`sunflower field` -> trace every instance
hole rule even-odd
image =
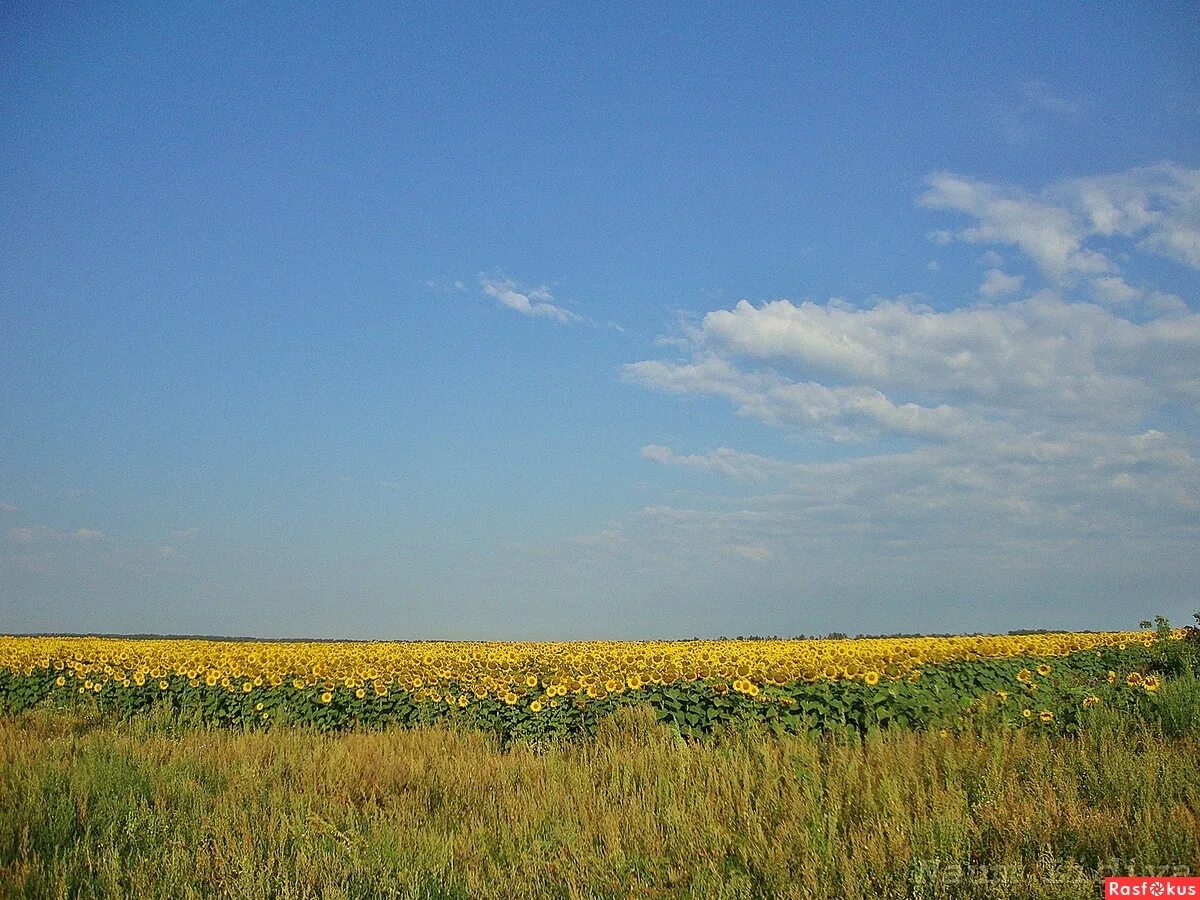
[[[1161,682],[1154,672],[1153,631],[915,638],[528,643],[472,642],[290,642],[64,637],[0,637],[0,711],[10,713],[37,706],[92,707],[128,716],[157,707],[209,724],[242,727],[308,726],[323,730],[444,724],[492,731],[507,739],[587,734],[616,707],[646,703],[682,734],[696,737],[728,725],[758,723],[775,733],[897,727],[954,726],[976,717],[999,718],[1012,724],[1076,730],[1095,706],[1151,702]]]

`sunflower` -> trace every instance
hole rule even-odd
[[[1145,677],[1142,682],[1144,688],[1149,692],[1157,692],[1160,687],[1160,680],[1155,676],[1150,675]]]
[[[1084,708],[1092,708],[1096,706],[1100,703],[1100,697],[1093,695],[1084,699],[1082,703]]]
[[[542,711],[543,707],[542,703],[538,700],[534,700],[529,706],[530,711],[537,713]]]
[[[1045,677],[1051,674],[1052,669],[1050,665],[1043,663],[1038,666],[1036,670],[1039,676]]]
[[[1110,684],[1114,684],[1117,679],[1117,674],[1114,670],[1109,670],[1107,676],[1107,682]]]
[[[1032,679],[1032,674],[1030,670],[1026,668],[1027,669],[1022,669],[1017,673],[1016,677],[1019,682],[1026,684],[1031,683]]]
[[[873,671],[867,671],[863,676],[864,683],[870,686],[874,686],[878,684],[880,677],[879,672]]]
[[[1046,723],[1053,721],[1054,715],[1051,711],[1047,710],[1042,710],[1039,714],[1039,718],[1041,722]]]
[[[1032,718],[1033,714],[1032,710],[1028,708],[1022,710],[1023,717],[1027,719]]]
[[[332,699],[332,692],[326,691],[320,695],[320,702],[326,704],[330,703]]]
[[[1141,674],[1137,672],[1132,672],[1127,675],[1126,682],[1128,686],[1135,686],[1142,683],[1143,680]]]

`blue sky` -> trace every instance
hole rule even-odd
[[[1200,603],[1200,13],[1193,4],[923,5],[917,8],[674,4],[341,6],[161,4],[60,7],[6,4],[0,36],[0,614],[0,630],[514,639],[1129,627],[1160,611],[1184,621]]]

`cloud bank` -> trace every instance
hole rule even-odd
[[[693,496],[692,503],[647,507],[615,528],[625,539],[660,545],[664,553],[731,553],[758,564],[799,567],[819,554],[859,553],[869,567],[897,563],[957,566],[969,581],[971,559],[1034,568],[1074,559],[1100,572],[1133,547],[1141,548],[1116,575],[1134,577],[1150,558],[1184,580],[1197,574],[1194,547],[1200,545],[1200,315],[1183,299],[1126,282],[1120,266],[1133,254],[1161,256],[1186,270],[1200,270],[1200,173],[1170,163],[1103,176],[1067,180],[1035,193],[947,173],[931,175],[921,206],[968,215],[970,223],[939,238],[988,245],[978,300],[965,306],[937,309],[904,296],[865,304],[782,300],[709,311],[695,327],[657,345],[682,352],[627,364],[621,374],[630,383],[667,394],[724,401],[733,413],[806,441],[828,441],[829,458],[779,459],[727,447],[676,450],[658,443],[643,447],[641,458],[658,465],[733,480],[744,492]],[[1037,286],[1004,272],[997,249],[1015,250],[1041,277]]]

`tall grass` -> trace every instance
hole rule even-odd
[[[1115,719],[1077,739],[1050,738],[1026,730],[963,734],[892,732],[855,740],[731,733],[704,745],[686,744],[639,709],[603,723],[595,740],[502,750],[481,734],[435,730],[323,735],[293,729],[242,733],[187,727],[163,716],[121,722],[40,712],[0,721],[0,895],[13,897],[462,898],[584,897],[1095,897],[1103,870],[1200,869],[1200,745],[1193,733],[1175,737]]]

